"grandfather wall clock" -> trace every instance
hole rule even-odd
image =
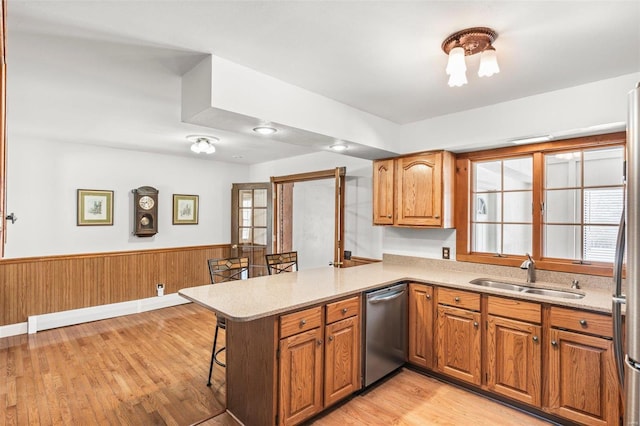
[[[158,190],[149,186],[143,186],[132,190],[134,197],[134,235],[141,237],[147,237],[155,235],[157,231]]]

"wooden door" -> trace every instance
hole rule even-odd
[[[607,339],[575,333],[563,330],[551,329],[550,334],[549,357],[549,408],[551,412],[558,415],[586,425],[619,425],[619,396],[616,373],[613,355],[613,342]]]
[[[360,364],[359,360],[360,336],[359,316],[354,316],[326,326],[325,333],[325,358],[324,403],[325,407],[329,406],[358,390],[360,386]]]
[[[411,283],[409,286],[409,323],[408,327],[409,339],[409,352],[408,356],[409,362],[415,365],[430,369],[433,367],[433,336],[434,328],[433,319],[434,313],[433,298],[433,286]]]
[[[541,327],[525,322],[488,315],[487,353],[488,357],[487,386],[493,392],[539,407],[541,403],[541,346],[542,340]]]
[[[481,385],[481,333],[480,328],[481,314],[477,312],[447,306],[439,305],[437,323],[437,369],[443,373],[467,382],[477,385]]]
[[[280,360],[279,364],[280,372],[280,395],[279,424],[284,425],[290,425],[297,424],[314,415],[322,410],[322,386],[323,354],[322,328],[318,327],[314,329],[282,339],[280,343]]]
[[[394,222],[394,159],[374,161],[373,166],[373,225],[392,225]]]
[[[440,226],[442,222],[441,216],[442,212],[442,152],[436,152],[398,158],[396,162],[397,171],[396,192],[396,207],[397,211],[396,224],[404,225]]]

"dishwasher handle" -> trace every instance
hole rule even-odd
[[[367,303],[374,304],[384,302],[395,299],[399,297],[406,292],[406,289],[403,289],[396,292],[383,296],[377,296],[371,297],[367,299]]]

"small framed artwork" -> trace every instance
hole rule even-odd
[[[105,190],[97,190],[77,189],[77,226],[113,225],[113,191]]]
[[[173,194],[173,225],[190,224],[198,224],[198,195]]]

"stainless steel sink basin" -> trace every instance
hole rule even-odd
[[[468,282],[471,284],[487,287],[513,291],[526,294],[531,294],[554,297],[573,299],[579,299],[584,298],[585,294],[568,291],[551,289],[539,288],[527,286],[485,278],[478,278]]]
[[[524,293],[531,294],[541,295],[555,297],[574,299],[580,299],[584,297],[584,294],[560,290],[547,289],[537,288],[529,288],[524,291]]]
[[[485,278],[480,278],[470,281],[469,283],[481,286],[501,289],[521,292],[527,290],[527,287],[511,283],[493,280]]]

